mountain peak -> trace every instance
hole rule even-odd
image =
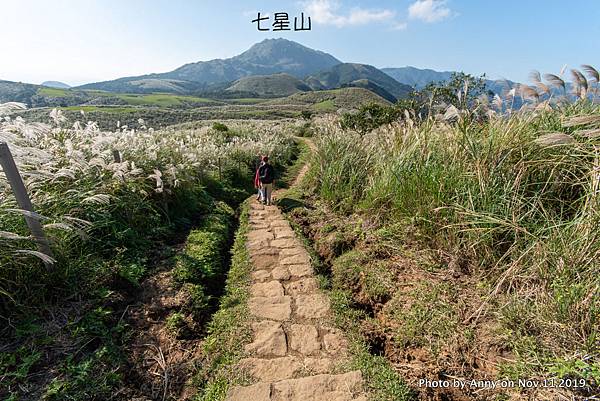
[[[151,91],[148,80],[167,80],[177,85],[196,88],[206,88],[211,85],[231,82],[247,76],[260,75],[270,75],[278,73],[286,73],[300,79],[320,71],[328,69],[341,63],[338,59],[327,53],[309,48],[299,43],[281,38],[273,38],[264,40],[255,44],[242,53],[231,58],[197,62],[186,64],[170,72],[137,77],[129,77],[118,80],[85,85],[84,89],[98,89],[127,92],[138,92]]]
[[[311,64],[313,58],[317,58],[316,64],[321,64],[319,67],[323,69],[328,68],[341,63],[338,59],[326,53],[309,48],[297,42],[281,38],[266,39],[255,44],[243,53],[237,56],[232,58],[232,60],[249,62],[255,64],[265,64],[284,61],[288,62],[291,61],[297,64]],[[302,73],[306,75],[316,71],[310,67],[314,71]],[[300,76],[291,72],[292,75]]]
[[[299,45],[297,42],[283,38],[279,37],[281,38],[267,38],[255,44],[256,45],[264,43],[270,43],[268,42],[279,43],[293,43]]]
[[[290,40],[283,38],[279,37],[281,38],[268,38],[261,40],[263,41],[258,42],[251,46],[251,48],[256,47],[265,46],[269,46],[273,45],[278,46],[284,45],[291,46],[296,46],[300,47],[307,48],[307,47],[295,41]]]

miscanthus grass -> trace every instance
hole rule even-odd
[[[136,130],[123,126],[114,132],[101,131],[95,122],[86,122],[84,113],[79,122],[67,121],[59,110],[52,110],[48,124],[29,123],[21,118],[11,118],[7,115],[23,104],[0,104],[0,141],[7,142],[22,176],[36,212],[50,239],[56,262],[50,278],[40,262],[49,258],[38,252],[23,219],[25,212],[19,209],[4,173],[0,171],[0,297],[2,309],[9,309],[20,303],[45,293],[48,286],[63,287],[67,281],[76,286],[96,278],[99,270],[111,268],[103,265],[102,258],[123,254],[154,237],[168,235],[169,229],[210,207],[210,195],[235,204],[247,196],[245,190],[252,179],[251,170],[258,154],[269,154],[273,160],[284,163],[291,158],[291,131],[286,125],[259,121],[227,123],[229,125],[170,128],[156,131],[140,122],[141,129]]]
[[[534,85],[509,90],[505,98],[483,99],[467,110],[449,106],[437,114],[420,118],[409,113],[400,121],[365,134],[341,129],[337,118],[328,117],[315,124],[317,150],[310,175],[316,192],[334,208],[343,213],[359,212],[383,224],[402,222],[412,225],[444,251],[458,255],[467,262],[486,290],[485,303],[478,309],[478,316],[487,313],[502,323],[505,337],[516,356],[516,362],[507,369],[518,373],[584,377],[599,385],[600,370],[600,107],[597,103],[598,72],[590,66],[583,66],[588,78],[581,72],[572,72],[574,81],[569,85],[561,76],[546,74],[544,84],[539,74],[534,74]],[[520,110],[508,106],[520,92],[525,104]]]

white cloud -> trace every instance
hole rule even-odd
[[[327,0],[312,0],[303,4],[306,12],[311,17],[313,21],[326,25],[333,25],[337,27],[364,25],[375,22],[379,22],[392,20],[395,16],[395,11],[384,9],[371,9],[353,8],[347,13],[339,13],[340,5],[337,1]]]
[[[408,28],[408,24],[405,22],[398,22],[394,24],[393,24],[391,29],[393,30],[400,31],[406,30]]]
[[[409,18],[414,19],[421,20],[428,23],[433,23],[441,21],[452,16],[453,14],[451,10],[446,6],[447,0],[418,0],[409,6],[408,10]]]

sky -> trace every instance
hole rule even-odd
[[[30,0],[24,1],[0,0],[0,79],[33,83],[54,80],[74,85],[148,73],[169,71],[187,63],[235,56],[263,39],[282,37],[331,54],[342,61],[370,64],[379,68],[410,66],[440,70],[454,70],[525,82],[531,70],[559,73],[565,64],[570,68],[590,63],[600,69],[600,0],[375,0],[301,0],[297,1],[267,0],[125,0]],[[272,16],[277,12],[287,12],[292,19],[302,12],[312,19],[312,31],[260,32],[252,21],[258,12]]]

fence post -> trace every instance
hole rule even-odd
[[[27,192],[21,176],[15,163],[7,143],[0,141],[0,165],[4,171],[10,185],[20,208],[29,212],[34,213],[33,206]],[[31,216],[25,215],[25,219],[31,233],[38,245],[38,250],[53,259],[53,254],[50,248],[49,243],[40,222],[37,218]],[[52,262],[48,263],[44,262],[49,270],[52,266]]]
[[[120,150],[113,150],[113,154],[114,162],[119,163],[121,163],[122,162],[121,155],[119,151]]]

